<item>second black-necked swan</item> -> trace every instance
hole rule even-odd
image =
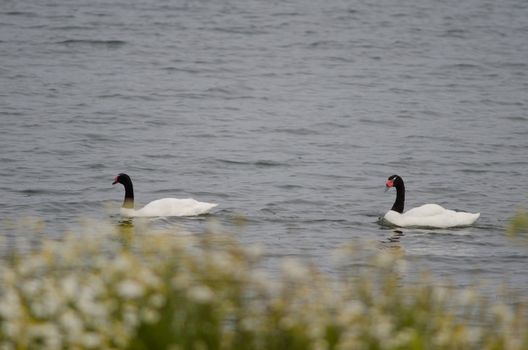
[[[399,175],[391,175],[386,182],[386,190],[392,188],[396,188],[396,199],[391,209],[385,214],[384,219],[395,226],[404,227],[421,227],[446,228],[464,226],[468,226],[474,223],[479,217],[481,213],[476,213],[460,212],[443,208],[442,206],[435,204],[427,204],[411,209],[404,213],[405,187],[403,180]]]
[[[126,173],[121,173],[116,176],[112,184],[121,183],[125,189],[125,195],[122,207],[120,211],[122,216],[133,217],[154,217],[177,216],[195,216],[207,213],[208,211],[217,206],[218,204],[201,202],[195,200],[191,198],[184,199],[170,198],[166,198],[155,200],[149,203],[142,208],[137,210],[134,207],[134,193],[131,179]]]

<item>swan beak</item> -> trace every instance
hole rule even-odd
[[[112,182],[112,185],[115,185],[117,182],[117,180],[116,180]]]
[[[386,185],[384,192],[386,192],[392,187],[387,186]]]
[[[394,180],[387,180],[385,190],[384,192],[388,191],[390,188],[394,186]]]

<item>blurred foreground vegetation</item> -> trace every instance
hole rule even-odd
[[[508,228],[508,234],[512,237],[522,241],[524,241],[524,243],[528,243],[528,211],[524,210],[520,210],[511,220],[510,224]]]
[[[338,276],[322,273],[314,267],[294,260],[283,260],[281,274],[272,276],[258,266],[262,253],[254,247],[244,247],[231,236],[207,233],[195,235],[164,231],[142,231],[126,226],[102,230],[96,235],[70,235],[59,241],[46,241],[34,253],[14,256],[2,262],[0,272],[0,349],[528,349],[528,320],[523,305],[484,300],[475,289],[458,290],[441,286],[425,276],[414,283],[402,283],[401,272],[405,264],[396,251],[374,249],[352,273]],[[342,257],[354,259],[366,250],[349,249]]]

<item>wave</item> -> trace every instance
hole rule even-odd
[[[216,159],[216,161],[221,163],[235,165],[247,165],[261,167],[270,167],[285,166],[290,165],[286,163],[269,160],[246,161],[241,161],[225,159]]]
[[[117,48],[123,46],[127,44],[127,42],[122,40],[108,40],[86,39],[68,39],[61,41],[57,42],[57,44],[69,46],[97,46],[111,48]]]

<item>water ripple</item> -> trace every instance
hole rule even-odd
[[[524,184],[528,168],[527,85],[526,7],[522,0],[513,0],[493,9],[476,1],[414,6],[393,2],[348,3],[343,1],[263,3],[234,0],[228,4],[196,1],[183,4],[137,3],[52,3],[31,0],[5,3],[0,14],[2,57],[0,75],[6,82],[0,92],[0,164],[1,218],[33,216],[45,220],[49,237],[78,226],[78,217],[92,217],[117,223],[122,193],[110,185],[114,175],[124,170],[137,180],[137,194],[146,200],[169,193],[186,194],[221,204],[210,218],[157,220],[153,224],[165,227],[176,224],[191,232],[202,232],[212,217],[232,229],[229,218],[237,212],[248,218],[241,240],[267,245],[271,261],[275,256],[311,257],[327,269],[332,269],[331,249],[366,239],[401,249],[412,264],[430,267],[436,274],[452,271],[461,285],[475,272],[497,280],[500,269],[518,277],[517,287],[527,290],[521,260],[527,257],[504,236],[504,228],[517,208],[528,206]],[[401,230],[402,235],[376,223],[395,198],[382,194],[385,179],[396,172],[406,178],[408,208],[430,202],[483,212],[476,226],[460,230]]]

